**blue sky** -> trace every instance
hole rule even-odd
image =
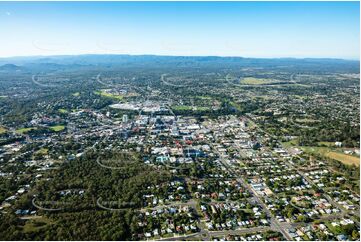
[[[251,57],[330,57],[352,59],[359,59],[360,23],[359,2],[0,2],[0,56],[15,56],[101,53],[124,54],[196,55],[240,56]]]

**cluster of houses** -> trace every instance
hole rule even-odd
[[[15,193],[15,194],[8,197],[3,201],[1,201],[0,210],[2,210],[5,208],[10,207],[18,200],[21,195],[27,192],[30,188],[31,187],[30,184],[26,184],[19,187],[19,188]],[[14,213],[23,215],[24,214],[33,214],[36,212],[32,213],[34,211],[26,210],[28,211],[22,210],[18,210]]]
[[[239,235],[234,235],[230,234],[223,236],[213,237],[211,238],[215,241],[278,241],[283,240],[283,238],[281,234],[270,230],[265,232],[259,233],[250,233]]]
[[[321,188],[330,187],[338,187],[339,184],[344,184],[346,181],[346,179],[340,175],[333,174],[331,173],[326,169],[320,170],[322,169],[318,170],[313,170],[306,173],[304,174],[310,179],[311,179],[313,183],[317,185],[317,187]]]
[[[175,179],[167,183],[147,188],[142,197],[144,207],[154,209],[139,213],[138,227],[140,232],[135,237],[139,239],[150,239],[199,232],[199,219],[195,208],[184,205],[176,208],[175,203],[187,204],[191,200],[201,201],[200,214],[204,221],[206,230],[219,231],[262,226],[269,226],[271,222],[260,207],[247,201],[251,197],[249,189],[239,182],[224,164],[228,165],[242,174],[252,191],[263,200],[278,222],[283,223],[291,223],[301,216],[313,219],[332,214],[338,214],[342,211],[333,205],[321,194],[307,195],[314,189],[311,182],[321,188],[330,187],[334,184],[343,184],[344,178],[331,176],[327,169],[313,169],[302,174],[289,167],[285,162],[291,162],[292,155],[287,150],[277,147],[268,147],[265,143],[269,141],[270,137],[257,131],[248,129],[246,119],[233,116],[228,116],[202,121],[193,117],[153,114],[159,112],[170,112],[164,104],[148,102],[146,103],[124,103],[111,107],[126,110],[146,112],[145,116],[140,113],[130,120],[123,115],[122,120],[112,120],[109,110],[106,115],[99,112],[88,110],[69,113],[68,127],[73,133],[62,138],[51,135],[49,143],[61,144],[65,138],[74,139],[81,148],[75,152],[60,157],[69,160],[81,156],[90,143],[97,144],[104,138],[113,143],[103,149],[107,151],[119,147],[128,147],[142,154],[145,164],[169,169]],[[352,193],[345,195],[344,189],[338,188],[329,195],[346,210],[358,210],[359,197]],[[0,158],[8,153],[12,155],[20,150],[24,144],[20,142],[1,147]],[[28,159],[28,165],[40,165],[39,169],[50,168],[51,164],[39,163]],[[82,195],[84,191],[68,191],[60,191],[61,196],[73,195]],[[257,234],[246,237],[239,236],[238,239],[261,240],[265,238]],[[281,210],[290,206],[295,206],[296,210],[291,216]],[[19,216],[32,212],[16,211]],[[302,206],[303,201],[307,201],[308,208]],[[8,203],[17,197],[16,193],[12,199],[4,201]],[[44,160],[51,161],[50,156]],[[294,239],[303,238],[298,235]],[[8,174],[0,173],[1,177]],[[99,126],[99,122],[105,125]]]
[[[293,239],[298,241],[305,240],[330,240],[347,241],[355,239],[352,234],[346,234],[343,229],[347,226],[352,226],[357,235],[359,232],[359,228],[353,220],[344,218],[340,220],[332,220],[326,223],[318,223],[310,224],[306,226],[302,226],[295,228],[291,229],[290,234]]]
[[[359,210],[360,208],[360,196],[351,191],[347,189],[344,189],[340,191],[338,190],[333,190],[328,192],[333,199],[333,200],[339,204],[344,208],[347,210]]]
[[[193,233],[199,231],[199,227],[197,218],[195,212],[193,208],[189,206],[167,206],[167,207],[150,210],[145,211],[138,214],[138,218],[136,223],[138,230],[143,231],[135,236],[140,239],[145,238],[149,239],[162,236],[172,237],[175,235],[179,234]],[[156,222],[160,220],[160,223]]]
[[[225,230],[241,228],[248,228],[258,226],[268,226],[270,222],[266,219],[266,215],[262,211],[260,207],[256,206],[250,209],[246,209],[246,202],[230,202],[226,203],[221,203],[201,204],[200,208],[203,214],[208,230],[212,231],[213,230]]]
[[[147,188],[145,194],[143,194],[143,203],[144,207],[152,207],[160,205],[168,204],[172,202],[177,202],[181,201],[185,202],[189,200],[190,196],[187,186],[184,180],[177,179],[179,180],[174,180],[169,183],[165,184],[156,185],[155,187],[149,186]]]
[[[225,200],[237,200],[241,198],[245,198],[250,196],[248,191],[236,180],[211,180],[207,181],[197,180],[193,180],[191,183],[192,190],[194,197],[199,199],[206,200],[224,201]]]

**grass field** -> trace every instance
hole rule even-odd
[[[334,146],[334,142],[318,142],[318,146],[299,146],[298,143],[298,139],[296,139],[286,142],[282,142],[282,145],[286,148],[295,147],[301,149],[305,152],[311,154],[316,154],[336,160],[337,160],[345,164],[350,165],[355,164],[356,166],[360,166],[360,158],[356,156],[344,154],[343,151],[345,149],[339,148],[335,148]]]
[[[16,130],[17,133],[23,134],[29,132],[29,131],[37,129],[36,127],[30,127],[28,128],[21,128]]]
[[[101,96],[114,99],[119,100],[123,100],[124,98],[124,96],[122,95],[118,95],[107,93],[103,91],[95,91],[94,93]]]
[[[259,78],[249,77],[245,77],[247,78],[243,78],[240,82],[241,84],[254,85],[258,85],[274,83],[275,81],[276,80],[268,79]]]
[[[360,166],[360,158],[355,156],[343,154],[343,153],[334,152],[330,151],[332,152],[327,152],[326,155],[327,156],[333,159],[338,160],[345,164],[349,165],[353,165]]]
[[[48,154],[48,149],[46,148],[42,148],[40,149],[34,153],[44,155]]]
[[[0,134],[6,133],[7,132],[7,128],[6,130],[5,128],[0,126]]]
[[[282,145],[287,148],[295,146],[298,146],[298,139],[294,139],[286,142],[282,142]]]
[[[58,111],[61,113],[67,113],[69,112],[65,109],[59,109]]]
[[[28,219],[24,226],[23,225],[23,230],[25,233],[34,232],[35,232],[46,227],[46,225],[50,224],[53,222],[49,219],[44,217],[36,217],[32,219]]]
[[[355,164],[353,165],[360,166],[360,158],[355,156],[349,155],[342,153],[342,150],[339,150],[331,149],[327,147],[298,147],[300,148],[304,151],[308,153],[320,154],[321,155],[332,159],[337,160],[345,164],[350,165]]]
[[[63,125],[56,125],[54,126],[50,126],[49,128],[54,131],[57,132],[61,131],[65,129],[65,126]]]
[[[333,147],[335,146],[335,142],[318,142],[318,145],[322,146]]]

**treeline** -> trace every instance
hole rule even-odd
[[[349,123],[345,123],[340,121],[332,120],[323,120],[322,122],[313,124],[308,128],[304,128],[293,122],[288,122],[284,123],[279,121],[277,117],[273,116],[271,114],[263,113],[268,117],[263,121],[258,122],[264,130],[276,136],[282,137],[286,135],[297,136],[298,138],[298,144],[302,146],[318,146],[318,142],[335,142],[337,141],[342,142],[344,147],[359,147],[360,141],[360,125],[353,126]]]
[[[325,141],[330,142],[335,142],[337,141],[342,142],[344,147],[359,147],[360,133],[360,125],[355,126],[351,126],[350,124],[326,122],[319,126],[318,126],[311,130],[304,130],[299,137],[299,144],[305,146],[311,146],[316,145],[317,142]]]

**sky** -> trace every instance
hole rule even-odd
[[[305,57],[359,59],[360,47],[360,9],[359,2],[0,2],[0,57],[41,55],[96,54],[146,54],[169,55],[266,57],[292,57],[301,58]]]

